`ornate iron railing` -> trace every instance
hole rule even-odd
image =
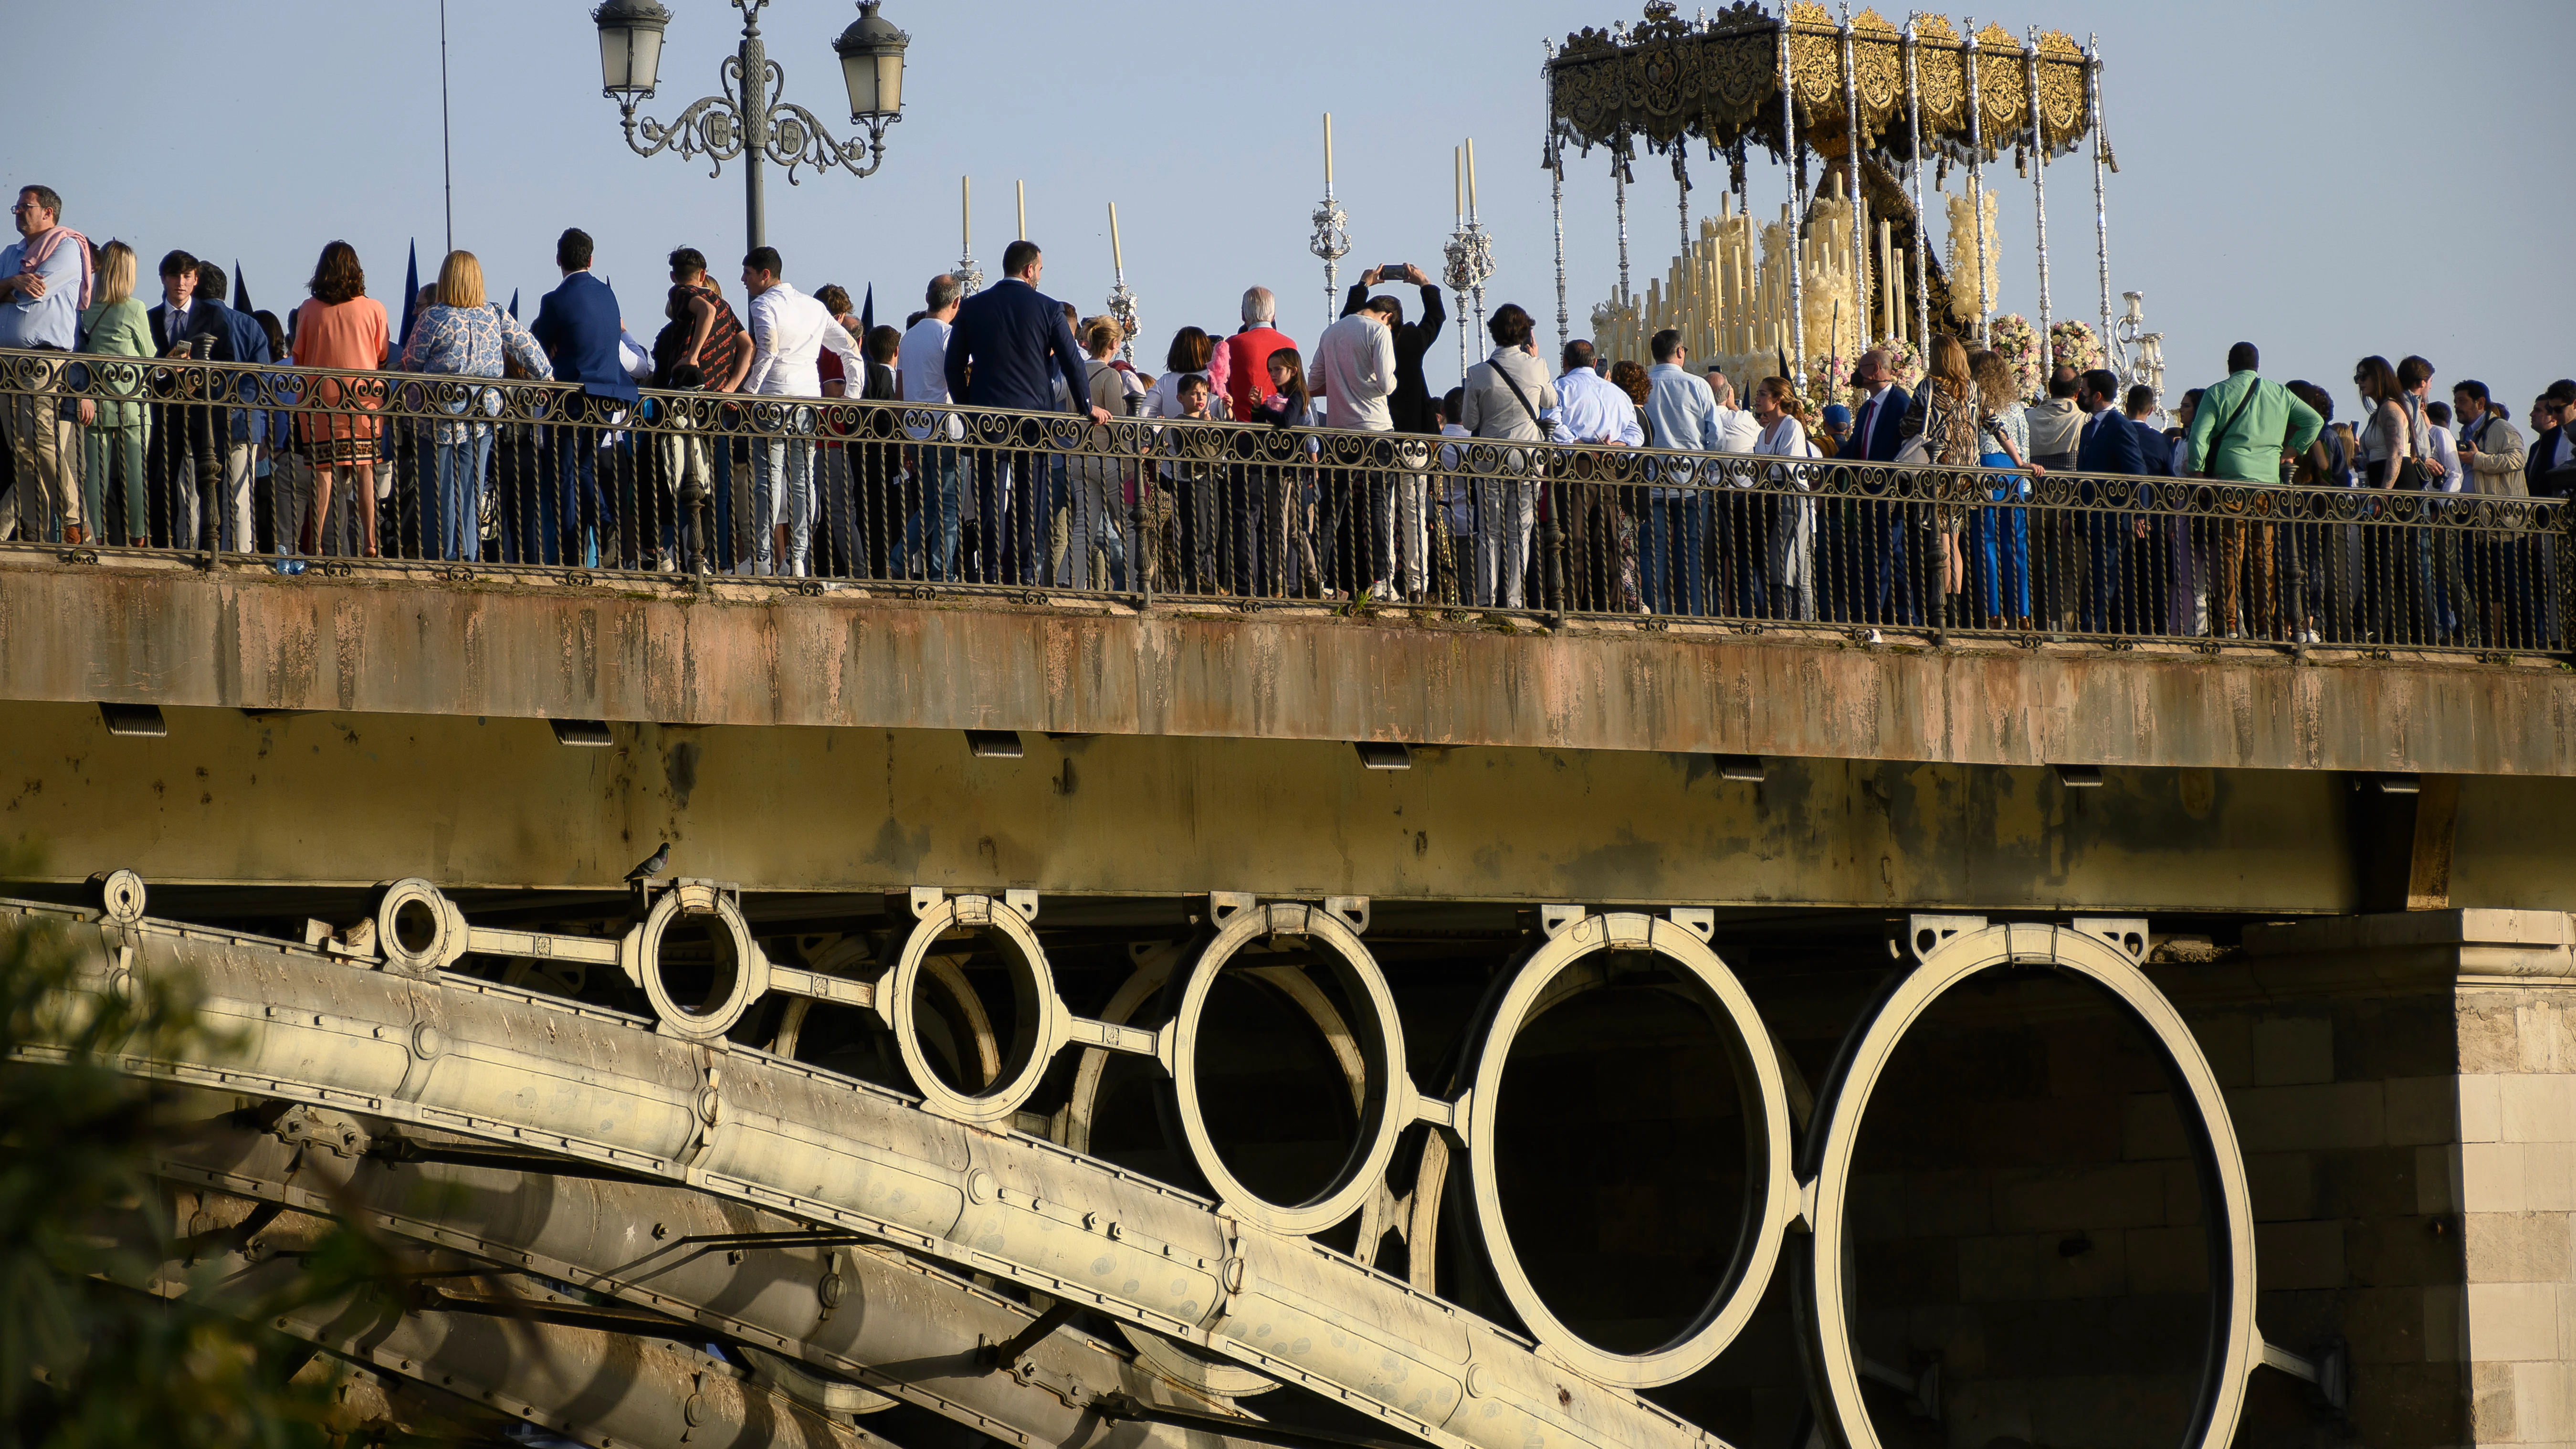
[[[554,383],[0,350],[0,405],[12,442],[0,519],[21,545],[86,548],[103,560],[133,547],[187,550],[209,567],[418,569],[457,573],[624,569],[686,583],[711,575],[1012,594],[1436,609],[1893,638],[2192,643],[2498,652],[2563,650],[2576,565],[2564,499],[1906,466],[1137,417],[1096,425],[1072,414],[652,390],[621,400]]]

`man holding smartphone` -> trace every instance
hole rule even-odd
[[[1439,287],[1416,265],[1400,263],[1370,267],[1349,290],[1341,316],[1347,318],[1367,306],[1386,317],[1395,355],[1395,387],[1386,400],[1393,432],[1437,436],[1441,420],[1424,375],[1423,360],[1439,337],[1446,318]],[[1426,499],[1428,451],[1423,451],[1424,468],[1402,466],[1389,478],[1393,495],[1381,512],[1382,545],[1401,562],[1406,597],[1418,601],[1428,587],[1429,573]],[[1392,277],[1421,288],[1422,310],[1419,323],[1405,322],[1400,298],[1370,298],[1371,289]]]

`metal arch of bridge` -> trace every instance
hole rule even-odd
[[[118,971],[192,972],[211,1016],[247,1043],[236,1060],[125,1061],[126,1070],[222,1090],[320,1104],[589,1160],[939,1255],[1236,1359],[1450,1449],[1543,1446],[1632,1449],[1717,1442],[1616,1384],[1567,1385],[1563,1350],[1539,1349],[1334,1252],[1265,1231],[1188,1196],[1043,1143],[932,1118],[897,1095],[719,1042],[681,1040],[632,1018],[460,978],[417,979],[259,939],[97,919],[92,990],[115,991]],[[2227,1226],[2212,1281],[2223,1285],[2193,1442],[2228,1443],[2247,1375],[2268,1357],[2253,1323],[2254,1263],[2241,1160],[2199,1047],[2134,963],[2144,946],[2143,922],[1994,927],[1959,918],[1924,932],[1913,968],[1855,1031],[1820,1105],[1801,1174],[1774,1174],[1764,1192],[1794,1202],[1822,1251],[1840,1230],[1840,1187],[1873,1075],[1918,1012],[1943,988],[1991,966],[2043,963],[2106,986],[2154,1033],[2200,1119],[2212,1205]],[[1804,1304],[1823,1341],[1810,1391],[1851,1442],[1872,1442],[1854,1393],[1849,1338],[1839,1336],[1840,1269],[1807,1265],[1808,1298],[1831,1293],[1832,1310]],[[1585,918],[1574,912],[1554,924],[1630,949],[1675,954],[1647,916]],[[1413,1109],[1474,1144],[1474,1107],[1464,1099]],[[1390,1101],[1414,1095],[1401,1077],[1379,1086]],[[1763,1213],[1765,1234],[1785,1231],[1784,1214]]]

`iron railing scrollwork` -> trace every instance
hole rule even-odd
[[[0,350],[0,405],[18,442],[1,517],[23,544],[63,545],[74,522],[109,563],[135,545],[203,551],[218,566],[351,558],[363,476],[386,558],[507,570],[693,572],[1006,593],[1278,600],[1563,618],[1628,618],[1882,637],[1992,636],[2112,644],[2165,641],[2502,653],[2564,651],[2575,569],[2566,500],[2245,482],[1925,467],[1257,425],[1204,419],[1112,418],[893,402],[654,391],[612,399],[564,383]]]

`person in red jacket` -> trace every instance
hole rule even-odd
[[[1226,366],[1221,370],[1231,418],[1249,418],[1269,374],[1268,359],[1275,350],[1296,348],[1293,340],[1275,328],[1276,300],[1268,288],[1253,286],[1243,294],[1241,309],[1243,326],[1221,344]]]

